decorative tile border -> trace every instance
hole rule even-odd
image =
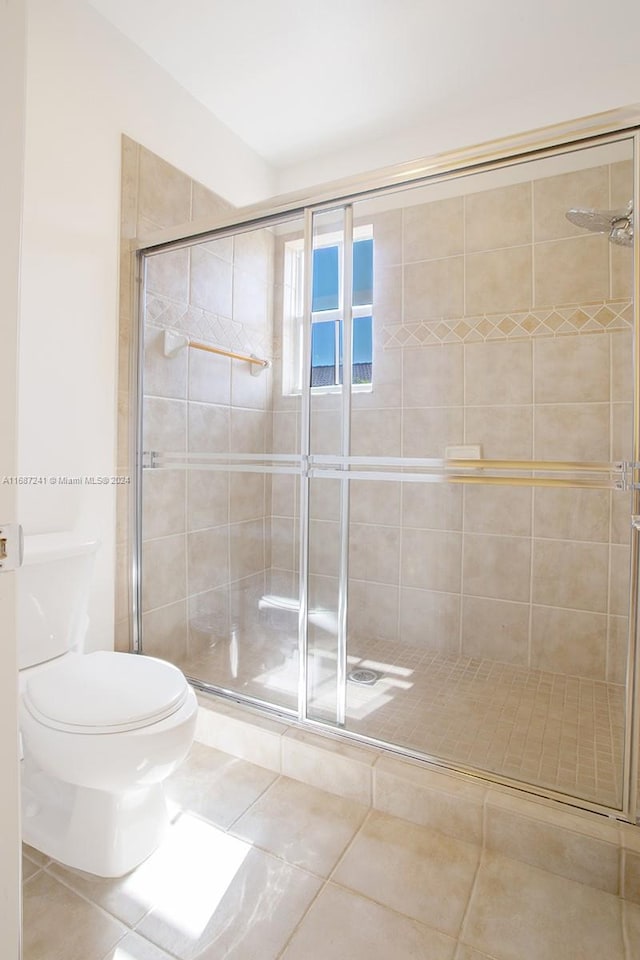
[[[534,337],[551,337],[608,332],[632,328],[632,302],[627,299],[612,299],[588,303],[547,307],[529,311],[482,315],[449,319],[444,318],[407,323],[383,325],[384,349],[484,341],[528,339]]]
[[[172,329],[196,339],[237,352],[249,352],[269,359],[273,357],[274,351],[273,338],[263,330],[251,327],[238,321],[213,314],[201,309],[151,294],[147,298],[145,306],[147,323],[163,329]]]

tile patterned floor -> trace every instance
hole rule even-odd
[[[373,687],[347,685],[347,728],[351,731],[427,754],[613,807],[620,806],[624,724],[624,689],[621,685],[562,675],[478,658],[443,656],[413,645],[371,640],[349,642],[348,668],[368,667],[383,674]],[[298,658],[294,643],[272,637],[270,643],[243,644],[231,656],[225,644],[219,644],[207,655],[179,663],[189,675],[277,704],[294,708],[298,677]],[[335,716],[335,653],[317,648],[312,666],[312,708],[316,718]]]
[[[640,954],[640,906],[428,829],[364,807],[197,744],[183,767],[169,782],[173,822],[164,844],[147,862],[120,880],[102,880],[61,867],[30,848],[25,848],[24,917],[24,960],[327,960],[517,960],[635,960]]]

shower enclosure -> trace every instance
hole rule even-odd
[[[408,754],[634,820],[637,777],[634,698],[637,547],[638,376],[636,364],[633,216],[637,133],[630,129],[488,158],[474,157],[339,190],[318,200],[242,212],[216,229],[149,242],[137,255],[142,281],[135,394],[138,401],[134,649],[173,660],[202,688]]]

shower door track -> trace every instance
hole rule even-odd
[[[639,469],[640,455],[640,299],[638,289],[640,274],[640,242],[634,244],[633,326],[634,330],[633,383],[633,450],[631,462],[584,464],[557,461],[555,474],[547,461],[438,461],[419,464],[403,458],[356,458],[349,455],[350,390],[342,390],[343,429],[341,458],[310,455],[311,385],[303,386],[301,401],[301,459],[299,465],[292,458],[262,457],[262,464],[223,453],[215,462],[200,462],[201,469],[286,473],[299,475],[301,528],[298,638],[300,655],[297,709],[281,708],[195,678],[188,679],[200,691],[254,707],[267,715],[284,717],[291,723],[322,730],[344,739],[358,742],[526,793],[635,823],[638,774],[639,711],[638,610],[639,532],[633,524],[631,532],[631,572],[629,606],[629,637],[621,805],[609,806],[429,754],[344,729],[346,687],[346,633],[348,529],[348,485],[352,479],[386,479],[444,483],[486,483],[537,486],[569,486],[632,491],[632,517],[640,515]],[[415,164],[398,166],[371,176],[368,184],[358,177],[332,185],[313,199],[296,194],[275,206],[260,204],[218,223],[189,224],[159,232],[132,244],[138,287],[136,313],[137,337],[133,337],[130,393],[132,400],[130,447],[135,470],[131,508],[133,539],[130,569],[132,625],[131,651],[142,653],[141,576],[141,501],[143,469],[168,467],[170,454],[156,452],[153,464],[142,454],[143,327],[146,259],[166,251],[289,221],[296,216],[305,216],[305,318],[311,315],[311,270],[313,218],[317,213],[340,209],[350,211],[351,202],[399,192],[408,187],[451,180],[469,174],[628,138],[634,142],[634,197],[640,197],[640,107],[611,113]],[[307,696],[308,528],[310,479],[320,477],[340,481],[342,503],[338,675],[339,684],[336,723],[309,717]],[[303,346],[304,369],[310,369],[310,324],[305,323]],[[577,474],[569,480],[562,472]]]

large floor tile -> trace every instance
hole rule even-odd
[[[25,883],[23,890],[23,960],[102,960],[110,949],[122,938],[126,931],[125,927],[105,914],[97,907],[87,902],[47,873],[43,871]]]
[[[134,933],[128,933],[104,958],[104,960],[173,960],[170,955],[148,941]]]
[[[435,831],[373,811],[332,876],[335,881],[451,936],[457,936],[471,890],[480,854],[478,846],[442,835]]]
[[[441,933],[336,885],[330,883],[325,886],[294,935],[282,956],[282,960],[341,960],[408,960],[412,958],[428,958],[432,960],[452,960],[455,948],[455,940]]]
[[[23,853],[22,860],[22,880],[25,882],[36,874],[41,868],[41,866],[31,860]]]
[[[610,960],[625,960],[622,932],[621,902],[617,897],[576,882],[547,873],[537,868],[498,854],[484,853],[461,936],[461,941],[499,960],[580,960],[601,957]]]
[[[232,833],[282,858],[288,862],[327,877],[363,820],[368,810],[364,805],[333,795],[285,777],[280,777],[234,825]]]
[[[157,855],[153,869],[157,883],[154,906],[136,928],[140,934],[182,960],[192,960],[196,957],[206,960],[244,960],[255,957],[265,960],[273,960],[279,953],[319,889],[322,881],[308,873],[254,848],[249,844],[198,818],[185,814],[175,822],[171,839]]]
[[[194,743],[188,758],[175,774],[166,781],[166,791],[169,802],[174,811],[182,810],[191,812],[225,828],[235,821],[264,791],[276,779],[277,774],[199,743]]]
[[[87,899],[97,904],[118,919],[130,926],[135,926],[150,909],[157,894],[158,881],[153,871],[154,855],[135,870],[121,878],[103,878],[87,873],[71,869],[52,861],[46,871]]]

